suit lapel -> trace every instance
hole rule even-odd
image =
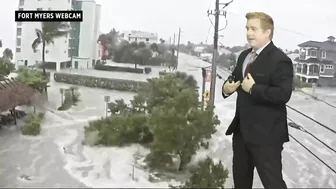
[[[261,52],[257,57],[253,63],[252,64],[249,71],[254,72],[254,69],[258,67],[258,65],[262,64],[266,61],[264,61],[268,56],[272,49],[275,47],[272,41],[261,51]]]
[[[243,52],[244,54],[243,53],[241,57],[240,55],[240,58],[237,63],[238,75],[238,80],[242,81],[243,79],[243,71],[242,73],[243,68],[243,64],[246,58],[251,51],[252,50],[251,48],[249,49],[248,50]]]

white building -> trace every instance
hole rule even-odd
[[[99,58],[99,45],[97,42],[100,33],[99,30],[100,26],[100,22],[101,6],[92,0],[77,0],[73,5],[73,9],[78,10],[82,10],[84,15],[83,16],[83,22],[80,23],[76,22],[71,23],[71,27],[73,28],[71,35],[74,37],[70,45],[70,55],[72,51],[73,53],[72,65],[71,67],[76,69],[81,68],[90,68],[94,66]]]
[[[157,33],[153,33],[141,31],[131,30],[133,31],[126,31],[121,34],[122,35],[124,40],[126,40],[130,42],[143,42],[151,44],[154,43],[158,43],[158,35]]]
[[[56,38],[54,40],[54,44],[47,45],[45,51],[45,61],[48,68],[59,70],[62,68],[70,67],[77,68],[87,68],[92,66],[92,61],[97,61],[98,51],[98,46],[97,42],[100,19],[100,5],[95,4],[95,1],[81,0],[64,0],[52,1],[30,0],[19,0],[19,10],[83,10],[83,22],[79,23],[77,22],[71,23],[72,30],[68,36]],[[35,29],[41,29],[41,22],[25,22],[23,23],[17,23],[17,35],[16,42],[15,61],[18,66],[32,66],[41,62],[42,58],[41,49],[41,45],[37,48],[37,52],[33,53],[32,44],[36,37]],[[74,56],[73,60],[71,63],[71,56]]]

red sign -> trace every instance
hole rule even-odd
[[[211,70],[207,70],[206,73],[206,82],[211,82]]]

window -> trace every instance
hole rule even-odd
[[[309,50],[308,52],[308,56],[311,56],[316,57],[317,55],[317,51],[315,50]]]
[[[150,41],[149,40],[149,38],[146,38],[146,42]]]
[[[37,11],[42,11],[44,9],[42,8],[37,8]]]
[[[23,6],[24,4],[24,0],[20,0],[19,2],[19,6]]]
[[[17,36],[21,36],[22,34],[22,28],[17,28]]]
[[[325,65],[323,64],[321,65],[320,66],[320,73],[324,73],[325,69]]]
[[[321,57],[324,58],[326,58],[326,51],[322,51],[321,53]]]
[[[21,48],[16,48],[16,52],[19,52],[17,53],[21,52]]]
[[[21,38],[17,38],[16,41],[16,46],[21,46]]]
[[[49,52],[49,50],[46,50],[45,53],[48,54]]]
[[[329,69],[333,69],[333,65],[326,65],[326,67],[324,68]]]

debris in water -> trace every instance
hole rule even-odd
[[[30,178],[30,176],[24,174],[19,177],[22,179],[29,180],[33,180]]]

